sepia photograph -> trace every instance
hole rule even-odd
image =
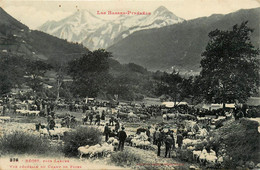
[[[0,0],[0,170],[13,170],[17,169],[30,170],[40,169],[47,170],[111,170],[115,169],[162,170],[239,169],[239,170],[260,169],[260,0],[144,0],[140,1],[132,0]]]

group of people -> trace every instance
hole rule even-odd
[[[157,156],[160,156],[161,154],[161,147],[164,143],[165,147],[165,157],[167,157],[167,155],[170,159],[171,154],[171,150],[175,149],[175,141],[173,133],[173,131],[169,129],[168,130],[167,132],[164,132],[163,128],[160,128],[160,129],[156,127],[153,136],[153,143],[155,146],[156,144],[158,148],[157,152]],[[178,144],[178,148],[181,148],[183,140],[183,136],[182,135],[178,130],[177,139],[176,143]]]
[[[113,129],[113,131],[111,131],[111,130],[108,123],[107,122],[104,128],[105,140],[107,142],[109,138],[110,137],[114,137],[118,139],[119,141],[118,150],[123,151],[126,138],[127,138],[127,135],[125,131],[125,128],[122,126],[120,131],[118,131],[119,127],[118,129]]]

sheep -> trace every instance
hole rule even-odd
[[[189,144],[193,145],[197,144],[201,142],[201,140],[196,140],[188,139],[184,139],[183,141],[183,145],[184,147]]]
[[[192,151],[193,155],[193,159],[197,161],[200,156],[202,151]]]
[[[221,164],[225,161],[224,160],[223,156],[221,156],[217,158],[217,163]]]
[[[63,127],[64,128],[54,128],[54,130],[49,130],[49,134],[51,138],[52,137],[57,136],[59,141],[60,139],[60,138],[64,136],[64,133],[70,131],[71,129]]]
[[[107,143],[111,144],[111,142],[112,144],[115,139],[114,137],[110,137],[107,141]]]
[[[211,164],[215,164],[217,160],[217,157],[213,155],[209,154],[207,154],[206,157],[206,162]]]
[[[1,115],[0,120],[4,122],[6,121],[10,122],[11,118],[6,116],[2,116]]]
[[[163,121],[166,120],[167,120],[167,115],[165,114],[163,114]]]
[[[120,142],[116,139],[114,139],[113,143],[112,141],[112,147],[113,145],[115,152],[117,150],[119,143]]]
[[[49,131],[45,128],[40,128],[39,131],[40,135],[43,135],[45,138],[45,136],[49,136]]]
[[[91,157],[106,156],[112,152],[113,150],[113,145],[105,143],[106,144],[101,145],[99,144],[92,146],[87,146],[89,145],[83,146],[78,148],[78,152],[79,152],[80,159],[82,159],[82,157],[85,153],[85,155],[89,155]]]
[[[139,119],[140,121],[140,119],[137,115],[132,112],[131,111],[128,115],[128,119],[131,121],[133,121]]]
[[[85,145],[87,146],[82,146],[78,148],[78,152],[79,152],[80,159],[82,159],[83,154],[88,154],[88,151],[89,145]]]
[[[204,164],[206,161],[207,152],[205,148],[204,148],[201,153],[199,157],[200,164],[201,163],[203,162]]]
[[[194,150],[196,148],[194,146],[190,146],[186,148],[189,150]]]

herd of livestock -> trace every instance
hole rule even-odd
[[[195,146],[209,142],[213,139],[208,138],[209,132],[223,125],[223,123],[229,120],[233,117],[241,114],[245,115],[242,110],[231,109],[227,110],[220,110],[214,111],[214,114],[207,110],[196,109],[183,104],[173,108],[167,108],[163,106],[154,106],[156,105],[146,106],[143,104],[121,103],[113,105],[106,101],[86,100],[69,102],[67,103],[61,101],[57,102],[37,99],[33,100],[27,100],[22,102],[9,99],[5,104],[1,111],[3,116],[0,117],[2,123],[9,120],[7,113],[18,114],[25,116],[41,116],[47,118],[47,123],[39,123],[34,126],[37,128],[31,128],[42,136],[60,140],[68,133],[74,130],[77,125],[82,126],[94,126],[103,131],[106,123],[108,123],[111,130],[108,141],[92,146],[81,146],[78,150],[80,154],[80,158],[84,155],[88,155],[91,157],[100,156],[105,156],[114,151],[118,145],[118,139],[116,135],[120,127],[128,123],[137,121],[144,123],[141,127],[131,130],[126,127],[127,137],[126,144],[133,147],[137,147],[141,149],[149,149],[153,150],[157,149],[154,137],[157,128],[162,128],[166,134],[167,129],[172,131],[174,140],[174,148],[181,150],[187,150],[191,152],[194,160],[204,164],[212,164],[219,167],[225,158],[225,151],[216,152],[211,148],[207,150],[205,147],[199,149]],[[177,132],[183,136],[181,145],[177,144]],[[158,123],[154,124],[147,124],[148,120],[153,118],[158,119]],[[80,119],[73,116],[72,112],[81,115]],[[55,114],[60,111],[66,112],[66,114]],[[54,123],[50,127],[50,122]]]

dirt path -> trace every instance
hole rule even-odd
[[[143,161],[135,166],[134,168],[139,169],[150,169],[152,166],[154,170],[155,169],[177,169],[175,168],[184,169],[189,169],[190,163],[186,163],[173,158],[165,158],[165,149],[163,146],[161,149],[161,156],[157,156],[157,150],[145,150],[137,148],[131,147],[126,147],[126,149],[128,149],[137,154],[140,155],[140,156]],[[155,148],[157,149],[156,146]]]

